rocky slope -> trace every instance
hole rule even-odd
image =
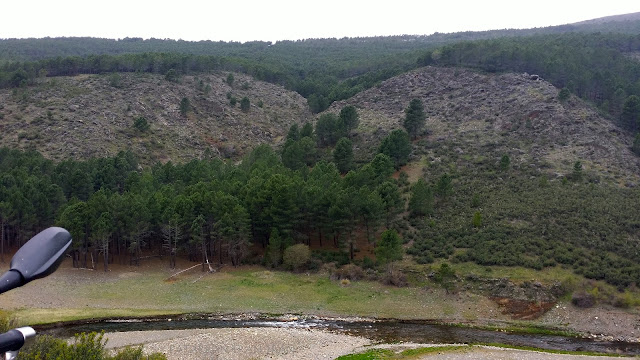
[[[13,90],[0,90],[0,146],[37,150],[54,159],[72,158],[79,159],[109,155],[129,149],[139,155],[143,164],[164,161],[182,162],[208,154],[236,159],[260,143],[278,144],[291,125],[314,119],[303,97],[278,86],[258,81],[238,73],[232,86],[226,82],[228,73],[181,77],[177,82],[168,81],[161,75],[129,74],[45,78],[36,86]],[[640,161],[630,150],[633,139],[590,105],[573,96],[565,102],[558,101],[558,89],[542,79],[535,79],[527,74],[485,74],[466,69],[426,67],[390,79],[345,101],[336,103],[327,111],[338,112],[344,105],[353,104],[358,108],[361,122],[353,141],[365,160],[392,129],[401,128],[405,109],[412,98],[422,99],[428,116],[424,135],[415,142],[416,158],[424,157],[431,162],[455,160],[460,167],[497,163],[504,154],[509,154],[512,165],[536,174],[543,173],[552,177],[563,176],[571,172],[576,161],[580,161],[590,181],[605,181],[631,186],[638,183]],[[132,124],[138,117],[144,117],[151,126],[148,132],[137,131]],[[186,97],[193,108],[184,116],[180,111],[180,101]],[[250,111],[244,112],[240,109],[239,100],[246,96],[251,101]],[[239,102],[232,107],[228,96],[236,98]]]
[[[158,75],[128,73],[113,75],[85,75],[73,77],[44,78],[38,85],[16,90],[0,90],[0,146],[38,150],[52,159],[72,158],[79,159],[115,155],[118,151],[130,149],[141,157],[143,163],[166,161],[183,162],[202,155],[208,150],[214,155],[236,158],[260,143],[275,143],[285,134],[292,123],[305,121],[311,118],[305,99],[299,95],[272,84],[261,82],[241,74],[234,74],[235,80],[232,87],[226,81],[228,73],[181,77],[176,83]],[[135,119],[144,116],[151,128],[145,132],[137,131],[133,126]],[[188,98],[192,109],[184,115],[180,111],[181,99]],[[240,108],[240,101],[244,96],[250,100],[250,109],[245,113]],[[235,106],[231,106],[229,96],[237,99]]]
[[[552,176],[561,176],[571,172],[576,161],[580,161],[585,171],[596,181],[606,180],[623,185],[632,185],[637,182],[640,168],[639,158],[631,152],[632,137],[626,134],[609,119],[604,118],[590,105],[574,96],[564,102],[558,100],[558,89],[542,79],[526,74],[485,74],[466,69],[425,67],[390,79],[345,101],[333,104],[329,111],[336,112],[348,103],[357,106],[361,116],[357,145],[366,148],[376,148],[381,138],[393,129],[402,127],[405,109],[413,98],[421,99],[427,113],[425,138],[416,142],[418,153],[423,152],[429,161],[439,161],[439,148],[448,147],[461,161],[466,159],[468,163],[497,163],[503,154],[509,154],[513,166],[526,167]]]

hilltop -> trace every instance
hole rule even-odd
[[[491,74],[458,68],[424,67],[390,79],[345,101],[334,103],[329,111],[336,112],[345,105],[355,105],[361,114],[358,145],[373,151],[379,145],[379,140],[393,129],[401,128],[405,109],[412,98],[419,98],[425,105],[427,116],[425,136],[415,144],[415,156],[424,154],[431,163],[440,161],[439,152],[448,147],[457,154],[459,163],[471,166],[480,162],[498,163],[501,157],[507,153],[515,167],[530,168],[537,172],[555,177],[562,177],[572,171],[575,161],[581,161],[585,170],[594,176],[594,181],[605,180],[631,185],[637,181],[640,165],[638,157],[631,152],[632,139],[590,105],[575,96],[562,103],[558,98],[558,89],[543,79],[527,74]]]
[[[37,150],[52,159],[87,159],[93,157],[112,156],[123,150],[132,150],[146,164],[161,161],[185,162],[206,156],[238,159],[259,144],[278,145],[292,124],[300,124],[314,119],[304,98],[277,85],[256,80],[244,74],[235,73],[232,86],[227,83],[227,71],[208,74],[183,76],[176,82],[166,80],[164,76],[132,73],[46,78],[27,88],[0,91],[0,118],[0,146]],[[497,163],[506,153],[515,166],[526,167],[553,177],[562,177],[570,172],[575,162],[579,160],[595,182],[602,180],[627,185],[636,184],[640,162],[631,151],[632,137],[586,102],[574,96],[563,102],[558,99],[558,89],[543,79],[528,74],[502,73],[484,73],[467,69],[429,66],[417,69],[387,80],[346,100],[334,103],[327,112],[337,112],[346,105],[355,105],[362,119],[354,137],[360,160],[367,162],[382,140],[392,129],[401,128],[405,109],[412,98],[420,98],[428,114],[425,135],[415,143],[415,159],[425,155],[429,161],[441,161],[438,151],[448,148],[455,152],[462,163],[472,164],[480,162]],[[151,125],[148,131],[138,131],[133,124],[141,116]],[[179,111],[182,98],[189,98],[190,110],[184,115]],[[244,96],[250,100],[250,111],[241,111],[239,103]],[[230,96],[238,102],[231,106]]]
[[[34,149],[53,159],[87,159],[93,157],[113,156],[122,150],[131,150],[141,158],[141,162],[147,164],[159,161],[186,162],[194,158],[200,158],[205,154],[227,158],[237,158],[261,143],[276,143],[286,132],[291,124],[309,120],[311,115],[304,98],[279,86],[259,81],[242,74],[234,74],[233,85],[228,84],[226,72],[182,77],[177,81],[169,81],[160,75],[127,73],[106,75],[84,75],[41,79],[35,86],[12,90],[0,89],[0,146],[21,149]],[[150,130],[140,131],[134,127],[135,120],[141,117],[147,121]],[[183,98],[189,99],[190,109],[184,116],[179,109]],[[250,100],[249,111],[240,110],[240,100],[245,97]],[[231,98],[237,102],[231,106]]]

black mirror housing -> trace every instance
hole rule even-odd
[[[16,253],[12,259],[10,265],[10,270],[19,272],[24,280],[24,283],[47,276],[56,270],[64,258],[64,255],[72,242],[72,237],[68,231],[59,227],[50,227],[37,234],[21,247]]]

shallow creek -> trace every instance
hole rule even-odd
[[[43,333],[62,337],[71,336],[75,333],[97,331],[114,332],[211,328],[285,327],[319,329],[364,337],[377,341],[389,343],[396,342],[408,342],[433,344],[472,343],[497,343],[509,345],[533,347],[543,349],[593,352],[630,355],[640,355],[640,343],[609,341],[549,335],[525,334],[437,324],[424,321],[379,320],[309,319],[268,320],[215,317],[204,317],[195,319],[123,319],[65,325],[53,328],[39,329],[39,333]]]

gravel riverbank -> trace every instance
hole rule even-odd
[[[307,360],[322,359],[331,359],[357,351],[365,346],[370,345],[371,341],[364,338],[330,333],[325,331],[300,329],[264,328],[221,328],[219,329],[202,329],[109,333],[105,335],[108,339],[107,348],[116,348],[129,345],[144,344],[145,353],[161,352],[167,355],[170,360],[190,360],[223,359],[232,360],[255,359]]]
[[[113,349],[129,345],[144,344],[145,353],[160,352],[166,354],[169,360],[238,360],[259,359],[282,360],[308,360],[331,359],[344,355],[364,351],[373,347],[385,348],[400,351],[410,348],[442,345],[418,344],[375,344],[365,338],[333,333],[321,330],[270,328],[222,328],[220,329],[202,329],[106,333],[107,348]],[[595,360],[620,359],[615,357],[556,354],[483,346],[474,346],[458,350],[438,352],[423,355],[417,359],[459,360],[474,359],[499,360]]]

